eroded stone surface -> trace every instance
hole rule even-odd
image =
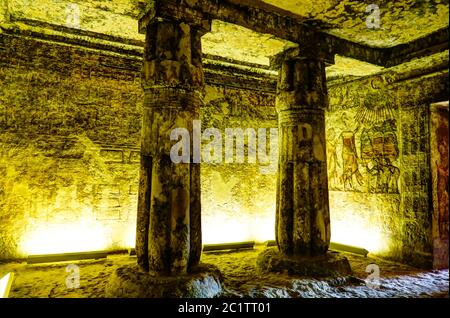
[[[304,1],[290,0],[284,1],[270,0],[263,1],[275,5],[304,17],[317,19],[323,22],[331,23],[336,27],[330,32],[347,39],[372,46],[387,47],[408,42],[438,29],[448,26],[448,1],[435,0],[419,1],[410,1],[406,0],[398,1],[371,1],[373,2],[327,0],[323,1],[308,0]],[[381,17],[379,29],[369,29],[365,23],[371,11],[366,13],[366,9],[369,4],[379,5]]]
[[[260,274],[256,269],[256,259],[262,248],[231,253],[227,252],[209,253],[203,254],[203,261],[217,266],[223,275],[222,285],[223,293],[218,297],[284,297],[301,298],[322,297],[367,298],[382,297],[448,297],[449,286],[448,282],[449,270],[435,271],[425,271],[402,264],[391,262],[370,256],[366,257],[345,253],[351,265],[354,278],[317,279],[294,277],[284,273],[268,273]],[[136,259],[127,255],[109,255],[107,259],[94,261],[83,261],[75,262],[80,269],[80,289],[68,289],[65,284],[67,264],[62,263],[35,265],[30,266],[24,263],[9,263],[0,265],[0,276],[10,272],[15,272],[15,277],[10,296],[14,298],[40,298],[44,297],[57,298],[65,297],[84,298],[104,298],[109,278],[117,267],[136,265]],[[368,264],[376,264],[380,267],[381,289],[367,287],[364,281],[368,276],[366,269]]]
[[[137,265],[127,265],[117,268],[113,273],[106,288],[106,297],[121,298],[213,298],[222,292],[221,277],[220,271],[215,266],[202,264],[193,269],[189,274],[178,276],[151,276],[146,272],[140,270]]]
[[[337,252],[329,251],[321,255],[312,257],[296,256],[287,256],[281,253],[275,248],[271,248],[264,251],[258,256],[256,266],[262,272],[286,272],[291,275],[305,276],[310,277],[330,277],[351,275],[352,271],[348,259]]]
[[[324,110],[328,104],[327,91],[325,79],[325,65],[323,60],[315,59],[299,58],[285,61],[280,72],[276,101],[276,106],[278,113],[280,148],[277,195],[276,226],[276,239],[281,252],[287,255],[296,255],[311,256],[324,254],[328,249],[330,238],[330,224],[328,196],[327,166],[326,162],[325,123]]]
[[[154,20],[147,27],[143,72],[143,86],[145,95],[141,147],[141,170],[137,224],[136,251],[140,267],[153,273],[184,274],[198,264],[201,252],[200,163],[184,162],[175,164],[170,156],[171,150],[171,132],[178,128],[187,129],[193,137],[193,120],[198,120],[204,82],[202,62],[201,37],[207,30],[201,28],[207,21],[201,25],[187,24],[180,21]],[[188,158],[194,158],[191,153]]]

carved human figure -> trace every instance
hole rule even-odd
[[[342,154],[343,170],[341,178],[344,187],[344,191],[349,189],[353,190],[355,189],[355,185],[353,181],[355,178],[358,185],[362,185],[364,181],[359,169],[358,156],[356,151],[355,138],[355,132],[342,132],[342,139],[343,145],[342,150]]]
[[[338,136],[336,136],[336,132],[334,128],[329,128],[327,134],[327,157],[329,184],[332,190],[338,190],[339,181],[338,170],[338,166],[340,169],[340,164],[338,159],[337,150]]]

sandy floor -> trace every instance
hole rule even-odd
[[[255,266],[256,258],[261,249],[256,249],[236,252],[206,253],[202,255],[202,262],[214,264],[219,267],[224,277],[225,291],[221,297],[349,297],[449,297],[449,277],[448,270],[436,271],[423,271],[407,266],[371,257],[366,258],[350,254],[346,254],[351,264],[354,276],[350,278],[320,281],[313,279],[301,279],[282,274],[258,275]],[[125,255],[110,255],[107,259],[91,261],[82,261],[67,263],[57,263],[37,265],[28,265],[24,263],[11,263],[0,265],[0,277],[9,272],[15,272],[15,277],[10,297],[104,297],[104,291],[109,277],[115,267],[136,262],[136,258]],[[80,271],[80,287],[73,289],[66,288],[66,279],[69,274],[65,270],[69,264],[76,264]],[[380,269],[380,285],[377,289],[367,285],[364,280],[370,275],[365,272],[367,265],[372,263],[378,265]]]

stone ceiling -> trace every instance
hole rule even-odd
[[[399,44],[403,44],[427,35],[442,28],[448,27],[449,0],[400,0],[392,1],[378,0],[362,1],[340,0],[262,0],[267,3],[296,14],[301,19],[307,22],[317,20],[328,27],[326,32],[354,42],[373,47],[391,47]],[[211,33],[206,35],[203,40],[205,51],[211,54],[219,55],[260,64],[268,64],[268,58],[289,46],[289,42],[279,40],[267,35],[259,34],[240,27],[215,20]],[[335,65],[329,68],[328,73],[339,73],[358,76],[372,74],[383,68],[374,65],[338,56]],[[380,10],[380,27],[372,30],[367,27],[366,21],[371,12],[366,13],[367,4],[376,4]]]
[[[394,1],[378,0],[359,1],[343,0],[262,0],[265,2],[295,14],[305,21],[318,20],[329,27],[326,31],[332,34],[351,41],[374,47],[388,47],[408,42],[426,35],[444,27],[448,27],[448,0],[398,0]],[[66,24],[67,4],[77,3],[80,9],[81,29],[139,40],[143,40],[143,35],[137,33],[137,16],[146,0],[8,0],[12,16],[44,21],[57,24]],[[262,65],[269,65],[269,58],[292,44],[265,34],[260,34],[238,26],[218,21],[213,21],[212,32],[204,36],[203,43],[205,53]],[[366,75],[379,71],[381,67],[338,56],[335,65],[329,68],[329,72],[353,75]],[[373,3],[380,7],[380,27],[376,29],[367,29],[366,20],[369,14],[366,10],[367,5]],[[244,0],[250,3],[254,0]]]
[[[393,1],[379,0],[355,1],[347,0],[264,0],[263,1],[294,13],[306,19],[316,19],[332,25],[331,33],[354,42],[376,47],[388,47],[408,42],[426,35],[441,28],[448,27],[449,21],[449,0],[397,0]],[[380,27],[376,29],[368,29],[366,21],[370,14],[370,10],[366,14],[366,9],[369,4],[376,4],[380,10]]]

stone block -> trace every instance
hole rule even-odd
[[[330,251],[323,255],[311,257],[286,256],[278,251],[277,248],[269,248],[262,252],[257,259],[257,270],[263,273],[274,272],[282,273],[286,272],[290,275],[297,276],[320,277],[334,277],[351,275],[352,271],[348,259],[338,252]]]
[[[221,285],[222,276],[219,270],[214,266],[205,264],[201,264],[187,274],[180,276],[154,276],[139,269],[138,265],[129,265],[120,267],[115,270],[111,276],[106,289],[106,296],[112,298],[212,298],[221,293],[222,289],[222,283]]]

